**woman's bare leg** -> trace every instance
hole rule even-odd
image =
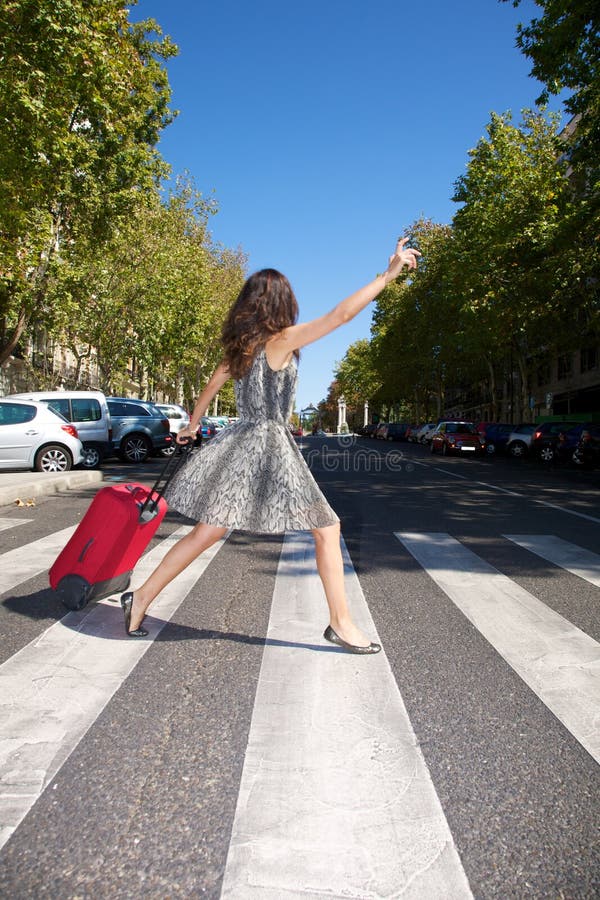
[[[198,523],[189,534],[182,538],[169,550],[160,564],[143,584],[133,592],[133,602],[130,626],[130,631],[136,630],[140,625],[147,609],[160,591],[188,566],[193,560],[224,536],[226,528],[208,525],[203,523]]]
[[[315,545],[317,567],[324,588],[330,615],[330,625],[340,638],[350,644],[357,646],[366,646],[370,644],[369,640],[357,627],[352,620],[347,601],[344,580],[344,570],[340,542],[340,525],[337,523],[330,526],[313,530]]]

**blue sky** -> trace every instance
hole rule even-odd
[[[449,223],[456,207],[451,200],[454,181],[465,169],[469,151],[484,134],[491,113],[511,110],[518,120],[522,108],[532,106],[541,86],[529,76],[530,63],[515,46],[517,21],[527,22],[540,11],[532,0],[524,0],[518,9],[497,0],[419,0],[411,5],[381,0],[303,0],[294,4],[271,0],[141,0],[132,10],[132,18],[155,18],[181,49],[178,57],[168,63],[177,119],[164,133],[159,147],[176,174],[188,169],[202,193],[216,198],[220,212],[210,221],[214,239],[230,247],[240,246],[249,256],[249,271],[272,265],[287,274],[299,299],[301,322],[320,315],[383,269],[397,237],[421,216]],[[325,398],[335,367],[353,341],[369,336],[371,314],[368,309],[350,323],[302,352],[297,403],[298,409]]]

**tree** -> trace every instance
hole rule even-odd
[[[152,398],[159,392],[191,404],[221,357],[218,337],[225,315],[243,281],[245,260],[241,253],[213,245],[208,228],[209,217],[216,212],[215,200],[203,198],[188,177],[182,177],[164,199],[157,192],[139,195],[136,208],[98,249],[80,242],[64,258],[50,289],[62,299],[55,315],[47,323],[47,330],[77,356],[97,353],[102,388],[109,392],[124,391],[132,380],[142,384],[142,392]]]
[[[335,380],[338,390],[338,396],[344,394],[348,410],[354,410],[360,419],[364,403],[372,398],[380,386],[380,382],[373,365],[372,355],[370,342],[366,339],[362,339],[351,344],[341,362],[337,363],[334,372]]]
[[[591,180],[597,190],[600,166],[600,11],[597,0],[535,0],[543,14],[526,25],[520,23],[517,30],[517,46],[533,61],[532,74],[546,86],[536,102],[545,106],[550,94],[557,95],[566,88],[573,93],[565,100],[565,107],[570,114],[579,118],[577,126],[567,137],[572,146],[574,161],[592,174]],[[512,0],[513,6],[518,7],[521,0]]]
[[[557,290],[557,264],[568,252],[560,244],[562,224],[569,208],[570,194],[565,173],[566,165],[556,154],[557,118],[525,111],[522,126],[512,125],[512,116],[493,114],[487,129],[488,134],[471,152],[466,174],[457,179],[454,200],[463,204],[453,219],[456,253],[455,270],[461,273],[458,285],[465,314],[471,315],[471,329],[476,329],[479,344],[489,365],[491,354],[497,359],[510,356],[520,375],[520,418],[528,413],[532,372],[539,349],[554,347],[579,325],[573,315],[572,291]]]
[[[168,38],[160,39],[160,28],[152,21],[130,24],[126,0],[4,0],[0,14],[0,363],[12,353],[28,325],[38,318],[51,318],[48,290],[52,268],[66,247],[79,242],[96,243],[106,239],[144,192],[152,191],[167,168],[155,147],[161,130],[171,121],[170,90],[163,62],[177,51]]]

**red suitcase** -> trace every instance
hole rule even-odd
[[[157,530],[167,511],[167,504],[162,495],[166,486],[187,454],[170,458],[152,488],[133,483],[102,488],[96,495],[75,532],[52,566],[49,572],[50,585],[58,594],[63,604],[70,610],[81,610],[91,599],[97,599],[127,590],[134,567]],[[159,483],[165,481],[160,491]]]

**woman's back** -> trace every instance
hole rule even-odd
[[[247,374],[234,383],[237,411],[242,421],[259,422],[270,421],[287,426],[293,412],[298,373],[296,361],[293,357],[285,367],[277,371],[270,368],[264,347],[256,355]]]

